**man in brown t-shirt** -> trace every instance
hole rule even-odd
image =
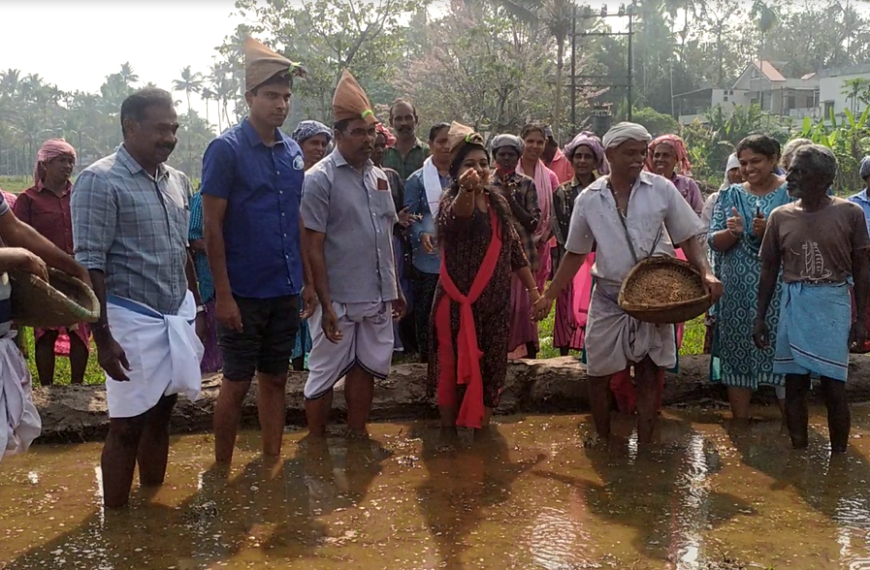
[[[781,267],[783,284],[782,304],[774,358],[774,373],[786,375],[786,421],[794,448],[805,448],[808,444],[808,415],[807,402],[811,373],[819,375],[827,409],[832,452],[841,453],[846,451],[850,427],[850,414],[845,395],[850,342],[863,343],[868,336],[863,319],[852,324],[850,286],[854,283],[858,314],[863,314],[870,285],[868,270],[868,255],[870,240],[862,209],[849,201],[826,195],[836,173],[837,161],[829,149],[816,145],[801,147],[794,155],[787,178],[789,194],[799,200],[772,211],[768,220],[760,253],[763,268],[759,284],[758,311],[753,331],[754,341],[760,349],[768,346],[768,331],[765,318]]]

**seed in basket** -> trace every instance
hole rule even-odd
[[[704,295],[704,291],[700,282],[687,280],[685,273],[676,269],[661,267],[654,271],[647,271],[636,276],[636,280],[630,290],[626,291],[625,300],[630,303],[652,305],[669,305],[698,299]]]

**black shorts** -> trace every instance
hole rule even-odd
[[[226,379],[232,381],[250,381],[256,372],[277,376],[286,376],[299,327],[299,296],[294,296],[260,299],[235,297],[241,316],[243,330],[239,332],[218,325],[218,340],[224,359],[223,374]]]

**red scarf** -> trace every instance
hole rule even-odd
[[[462,295],[447,271],[446,260],[442,259],[440,274],[440,282],[445,293],[436,309],[435,326],[439,349],[439,372],[437,401],[439,406],[451,407],[456,405],[456,389],[458,384],[468,384],[457,419],[457,425],[462,427],[481,428],[485,412],[483,397],[483,384],[480,363],[483,354],[478,345],[472,306],[478,299],[490,281],[496,268],[502,245],[501,228],[493,206],[489,203],[491,226],[491,240],[483,261],[474,279],[468,295]],[[460,303],[460,326],[456,340],[458,344],[457,350],[458,362],[454,355],[454,347],[451,332],[451,302]]]

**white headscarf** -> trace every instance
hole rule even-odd
[[[741,167],[736,153],[732,153],[728,158],[725,169],[724,180],[723,186],[719,190],[729,187],[731,184],[729,178],[729,173],[732,169]]]
[[[604,136],[602,141],[605,149],[616,147],[627,141],[632,140],[648,143],[653,139],[647,129],[641,125],[629,122],[620,122],[612,127]]]

